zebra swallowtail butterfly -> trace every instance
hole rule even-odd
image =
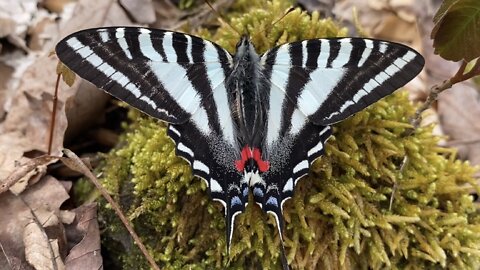
[[[215,43],[190,35],[163,30],[132,27],[113,27],[84,30],[70,35],[57,44],[56,53],[61,61],[77,74],[110,94],[153,117],[169,123],[168,134],[175,142],[177,154],[189,162],[195,175],[205,180],[212,198],[221,202],[225,209],[227,247],[230,247],[235,217],[244,211],[251,190],[255,201],[264,211],[274,215],[281,239],[283,226],[282,209],[285,201],[292,196],[298,180],[308,173],[309,166],[324,153],[324,145],[332,132],[330,126],[363,109],[407,83],[420,72],[424,64],[422,56],[412,49],[400,44],[370,39],[350,38],[313,39],[290,43],[275,47],[259,56],[248,37],[241,37],[234,56]]]

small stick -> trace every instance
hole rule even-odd
[[[102,196],[106,199],[120,219],[134,240],[135,243],[140,249],[150,264],[151,267],[156,270],[160,270],[160,269],[153,258],[149,253],[139,237],[135,232],[129,221],[125,216],[119,206],[106,190],[100,183],[93,173],[90,170],[75,153],[65,148],[63,151],[68,158],[60,158],[63,163],[70,168],[74,170],[82,173],[90,179],[97,189],[101,192]]]
[[[54,95],[52,100],[53,102],[52,114],[51,117],[50,130],[47,155],[51,155],[52,144],[53,144],[54,131],[56,119],[56,114],[58,99],[58,91],[60,79],[61,75],[59,74],[58,73],[57,77]]]
[[[413,127],[404,133],[404,137],[411,136],[420,125],[422,118],[422,113],[432,105],[437,99],[439,94],[446,90],[450,88],[455,84],[460,82],[465,81],[473,77],[480,75],[480,59],[477,59],[474,65],[470,71],[466,73],[464,73],[467,66],[468,62],[464,61],[462,63],[455,75],[441,84],[439,85],[435,85],[431,88],[430,93],[426,100],[416,111],[410,122]],[[390,199],[389,210],[392,208],[394,195],[398,187],[399,186],[395,180]],[[409,157],[405,156],[401,164],[400,172],[402,175],[409,161]]]

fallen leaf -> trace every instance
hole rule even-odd
[[[103,264],[100,249],[100,234],[97,219],[97,208],[95,203],[90,203],[92,204],[83,205],[73,211],[77,214],[74,221],[71,225],[66,226],[68,238],[70,240],[69,244],[74,246],[70,251],[70,252],[65,261],[65,265],[70,270],[81,269],[103,269]]]
[[[120,0],[119,2],[125,9],[134,20],[136,22],[142,24],[150,24],[155,22],[156,18],[152,2],[151,0]]]
[[[157,19],[151,26],[155,28],[166,29],[172,29],[174,25],[178,24],[178,23],[184,12],[182,11],[169,0],[159,0],[153,2],[154,11]]]
[[[0,28],[2,33],[1,37],[6,37],[9,41],[11,43],[26,51],[28,51],[26,44],[25,39],[29,25],[34,21],[32,20],[38,12],[37,4],[37,0],[24,0],[20,1],[16,0],[2,0],[0,3],[0,20],[5,28]]]
[[[37,211],[58,212],[60,207],[69,197],[67,192],[62,184],[51,176],[46,176],[37,183],[26,190],[18,196],[16,196],[9,192],[0,194],[0,244],[2,245],[5,256],[9,261],[14,262],[15,265],[19,265],[21,269],[34,269],[26,263],[25,248],[23,241],[24,230],[26,226],[32,219],[31,209],[37,209]],[[55,231],[52,235],[56,235]]]
[[[43,0],[42,3],[43,6],[48,10],[52,12],[59,13],[61,13],[64,9],[66,5],[71,3],[74,0]]]
[[[3,141],[0,151],[0,171],[5,177],[15,170],[14,161],[24,161],[24,152],[35,151],[46,152],[48,139],[50,135],[50,122],[52,110],[52,96],[55,86],[55,70],[57,61],[55,57],[48,57],[49,52],[57,40],[66,35],[83,28],[105,25],[127,25],[132,23],[125,12],[116,1],[79,0],[71,14],[71,19],[57,22],[55,29],[61,29],[62,33],[49,27],[42,27],[43,31],[39,36],[47,36],[50,43],[44,43],[43,47],[51,46],[41,56],[30,54],[26,55],[30,60],[21,65],[21,69],[16,69],[14,73],[21,78],[18,83],[10,85],[2,105],[5,111],[6,115],[0,126],[0,142]],[[53,134],[53,139],[52,155],[59,155],[65,141],[77,136],[92,125],[94,125],[109,98],[88,83],[83,83],[79,80],[72,87],[68,88],[62,83],[58,96],[58,103],[55,127]],[[11,2],[13,6],[18,6],[18,0],[8,0],[7,3],[0,1],[0,7]],[[29,8],[32,2],[37,9],[37,2],[32,0],[25,0]],[[68,122],[69,131],[65,137]],[[17,60],[27,58],[19,56]],[[17,66],[13,61],[11,66]],[[9,10],[17,10],[9,7]]]
[[[65,267],[59,253],[59,248],[57,240],[50,240],[44,230],[41,223],[32,218],[26,225],[23,234],[23,240],[25,247],[25,253],[26,259],[36,270],[63,270]]]
[[[444,92],[439,96],[438,103],[438,112],[443,130],[449,137],[449,145],[458,148],[458,155],[461,159],[468,160],[474,165],[480,165],[480,122],[477,120],[480,119],[480,96],[474,85],[470,82],[464,82],[455,85],[450,89]]]

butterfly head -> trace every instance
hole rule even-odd
[[[258,55],[250,39],[247,35],[243,35],[238,43],[237,42],[236,49],[235,60],[238,62],[247,61],[249,62],[257,60],[258,56]]]

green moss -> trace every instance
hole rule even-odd
[[[405,93],[398,93],[384,99],[334,127],[334,134],[326,146],[326,154],[313,165],[308,176],[299,181],[293,199],[286,202],[284,214],[286,222],[285,241],[288,260],[295,269],[365,269],[398,268],[421,269],[447,266],[453,269],[473,268],[480,263],[480,218],[470,193],[479,189],[471,175],[476,171],[466,163],[455,160],[454,151],[439,147],[438,138],[432,135],[430,127],[418,129],[411,137],[402,136],[409,127],[407,123],[414,110]],[[162,269],[253,269],[257,264],[266,269],[279,269],[279,240],[273,218],[264,214],[254,203],[249,204],[245,213],[237,217],[230,258],[226,255],[224,210],[220,204],[208,198],[206,187],[200,179],[194,178],[187,163],[174,155],[174,143],[166,136],[165,125],[132,111],[130,117],[135,120],[126,129],[121,145],[109,154],[104,172],[104,184],[120,203]],[[248,1],[237,1],[236,12],[230,16],[232,25],[238,30],[249,34],[260,52],[275,45],[294,40],[317,37],[345,36],[345,30],[339,28],[330,20],[319,19],[317,14],[308,15],[296,9],[274,25],[288,7],[288,2],[279,0],[262,4],[258,1],[249,2],[252,9],[243,15]],[[111,210],[105,204],[100,215],[106,227],[104,242],[111,254],[119,256],[125,269],[148,269],[147,264]],[[231,50],[239,36],[227,26],[223,25],[213,36],[205,31],[199,33]],[[391,210],[389,210],[390,198],[395,183],[397,187]],[[403,171],[399,169],[405,155],[410,159]],[[122,243],[124,249],[114,249],[113,241]]]

